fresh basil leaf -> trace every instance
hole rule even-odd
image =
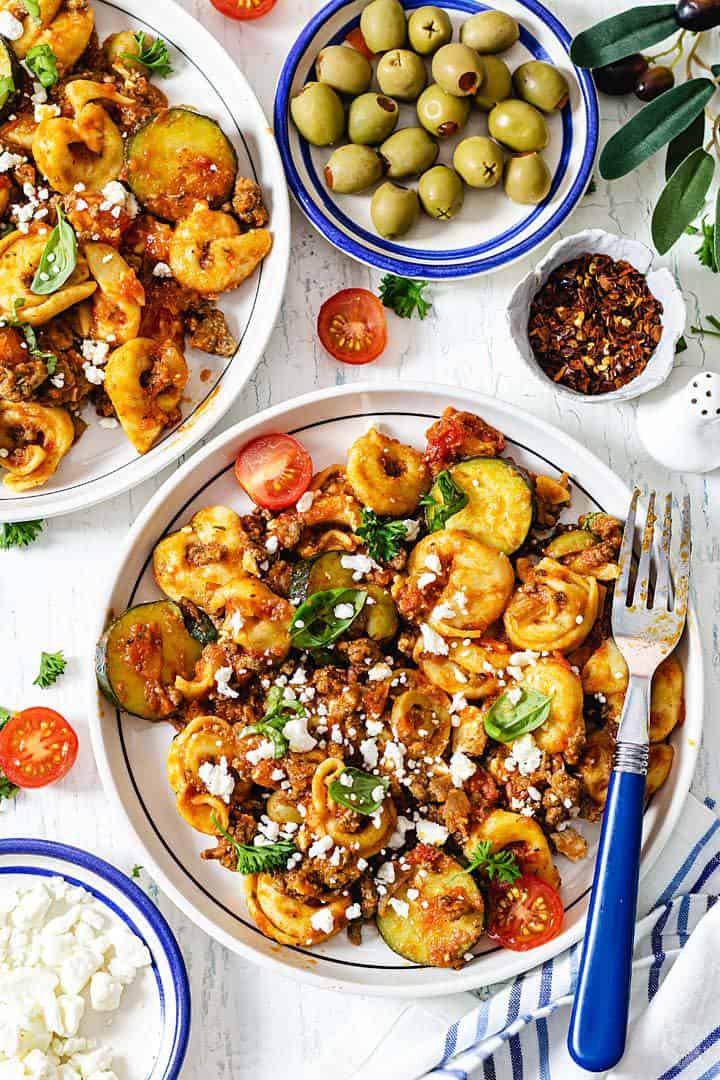
[[[52,87],[58,80],[57,60],[54,52],[49,44],[41,44],[33,47],[28,51],[25,62],[35,77],[46,89]]]
[[[368,595],[366,590],[347,588],[337,588],[312,594],[295,613],[290,628],[290,635],[295,646],[300,649],[310,650],[327,647],[340,637],[351,625],[362,610]],[[342,608],[341,614],[337,614],[337,608]],[[345,606],[350,609],[346,613]]]
[[[425,510],[426,521],[429,532],[434,532],[442,529],[450,518],[464,508],[469,500],[468,495],[457,486],[449,470],[443,470],[437,476],[430,492],[421,498],[420,504]],[[443,501],[438,501],[434,496],[435,489]]]
[[[377,812],[383,803],[389,787],[389,782],[387,778],[375,776],[353,767],[346,767],[338,778],[330,783],[328,790],[333,801],[362,815],[370,815]]]
[[[43,251],[31,288],[32,292],[37,295],[49,295],[60,289],[71,276],[77,266],[77,241],[75,232],[65,217],[62,208],[58,205],[57,210],[58,220]]]
[[[697,115],[693,121],[668,144],[665,166],[665,177],[667,181],[682,162],[696,149],[703,146],[705,127],[705,114],[702,112]]]
[[[27,11],[38,23],[42,23],[42,18],[39,4],[39,0],[22,0]]]
[[[570,54],[573,63],[581,67],[590,68],[601,67],[662,41],[678,29],[675,17],[675,4],[660,4],[633,8],[595,24],[575,37],[572,43]]]
[[[683,160],[664,186],[654,210],[651,225],[653,242],[659,254],[665,254],[683,234],[688,224],[694,220],[703,208],[714,175],[715,161],[701,146]]]
[[[685,130],[702,111],[715,92],[716,86],[712,80],[705,78],[696,78],[680,84],[648,104],[616,133],[605,146],[600,157],[599,170],[603,178],[610,180],[620,178],[636,168],[681,132]]]
[[[551,697],[529,688],[515,688],[521,690],[521,695],[517,702],[513,700],[514,695],[512,690],[506,691],[495,701],[485,715],[485,728],[487,735],[498,742],[511,743],[523,735],[539,727],[547,720],[550,713]]]

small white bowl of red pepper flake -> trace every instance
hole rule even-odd
[[[557,242],[539,265],[518,284],[510,299],[507,311],[509,333],[526,367],[543,382],[550,383],[561,394],[592,403],[628,401],[662,385],[672,371],[678,342],[685,328],[686,309],[682,294],[669,270],[652,268],[654,253],[642,243],[599,230],[587,230]]]

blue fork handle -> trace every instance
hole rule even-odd
[[[591,1072],[602,1072],[614,1066],[623,1055],[627,1029],[645,789],[645,775],[614,770],[611,774],[596,865],[577,988],[569,1028],[568,1051],[578,1065]]]

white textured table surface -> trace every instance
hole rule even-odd
[[[376,364],[358,369],[337,365],[321,350],[314,327],[320,303],[342,286],[357,285],[377,289],[378,276],[337,253],[293,210],[292,259],[285,302],[269,347],[243,397],[225,419],[227,424],[311,388],[375,378],[421,379],[469,386],[529,409],[581,440],[629,483],[665,488],[671,479],[647,457],[636,436],[633,406],[574,406],[526,378],[503,340],[501,313],[512,286],[531,264],[528,258],[503,273],[466,283],[432,287],[433,310],[425,322],[390,319],[388,349]],[[0,703],[13,708],[41,702],[60,709],[80,732],[81,750],[77,766],[63,784],[19,799],[0,819],[0,835],[45,837],[77,844],[129,871],[140,859],[122,822],[109,808],[100,786],[87,734],[83,682],[90,655],[87,629],[95,620],[94,604],[106,571],[134,518],[167,474],[91,511],[50,522],[40,541],[25,552],[0,552],[0,638],[3,643]],[[348,997],[307,988],[262,970],[220,948],[160,896],[159,904],[174,928],[187,961],[193,996],[193,1032],[184,1077],[218,1080],[274,1080],[281,1077],[315,1080],[334,1074],[321,1063],[360,1064],[407,1003]],[[720,796],[720,736],[716,704],[720,687],[718,629],[720,622],[720,476],[671,478],[675,491],[693,495],[694,551],[694,593],[705,641],[708,709],[705,739],[694,784],[697,796]],[[281,0],[269,15],[255,23],[235,24],[219,15],[206,0],[181,0],[225,45],[246,74],[270,116],[274,85],[284,54],[303,23],[320,5],[318,0]],[[564,233],[600,226],[647,242],[652,193],[658,190],[660,162],[613,186],[599,181],[595,193],[585,198]],[[693,322],[704,312],[717,312],[717,278],[701,267],[692,253],[695,241],[684,238],[668,261],[684,290]],[[54,689],[42,692],[32,687],[41,651],[63,649],[70,658],[67,674]],[[691,347],[680,358],[681,364],[720,369],[720,340],[688,338]],[[581,0],[559,0],[553,7],[573,32],[587,25],[589,6]],[[604,98],[602,135],[605,140],[633,104]],[[613,1],[603,13],[626,6]],[[141,882],[151,891],[154,887],[145,874]]]

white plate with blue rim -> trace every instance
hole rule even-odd
[[[336,196],[325,185],[322,171],[332,149],[312,147],[297,131],[289,116],[289,102],[307,81],[314,80],[314,58],[325,45],[342,43],[359,22],[367,0],[331,0],[305,27],[288,54],[277,85],[274,114],[275,132],[290,188],[302,210],[321,235],[346,254],[377,269],[406,276],[445,280],[472,276],[500,269],[535,249],[566,221],[587,189],[591,177],[597,148],[599,124],[597,96],[590,73],[573,67],[569,58],[571,36],[556,16],[536,0],[499,0],[495,6],[518,19],[521,40],[501,56],[512,70],[527,60],[538,59],[554,64],[568,77],[571,99],[561,113],[547,117],[551,142],[543,153],[553,178],[549,195],[537,206],[520,206],[506,198],[501,186],[487,190],[465,189],[465,202],[453,220],[440,223],[422,214],[417,224],[404,238],[390,242],[377,235],[370,217],[370,193]],[[474,108],[464,132],[441,142],[438,163],[451,164],[454,145],[469,135],[487,134],[487,116]],[[443,0],[441,5],[451,17],[457,41],[459,27],[471,15],[488,8],[477,0]],[[417,124],[415,104],[401,105],[398,128]],[[425,0],[402,0],[406,11],[422,6]]]
[[[13,838],[0,840],[0,891],[32,885],[41,880],[46,883],[58,877],[89,892],[106,910],[111,923],[120,924],[144,942],[152,958],[151,966],[139,969],[135,981],[124,989],[119,1009],[112,1013],[112,1026],[108,1027],[108,1014],[87,1011],[80,1028],[80,1035],[96,1039],[98,1045],[113,1044],[113,1070],[120,1080],[176,1080],[180,1077],[190,1032],[190,991],[183,957],[171,929],[157,907],[133,881],[113,866],[96,856],[71,846],[51,841]]]

